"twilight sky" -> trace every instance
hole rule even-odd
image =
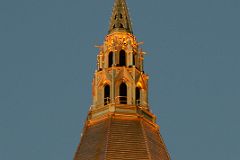
[[[81,131],[91,102],[91,82],[96,64],[97,49],[93,45],[101,45],[107,32],[114,0],[0,0],[0,160],[72,160],[78,145]],[[145,58],[145,71],[150,77],[150,94],[149,99],[152,110],[157,116],[163,137],[173,160],[235,160],[240,159],[240,59],[240,0],[127,0],[133,25],[134,33],[140,41],[144,41],[143,50],[148,53]]]

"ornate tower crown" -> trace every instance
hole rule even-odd
[[[99,47],[99,52],[97,58],[97,68],[95,72],[92,84],[92,96],[93,101],[89,111],[79,146],[75,156],[74,160],[115,160],[119,159],[124,160],[170,160],[170,158],[165,145],[159,131],[159,127],[156,123],[156,116],[150,111],[150,107],[148,101],[148,75],[144,74],[143,67],[144,54],[140,48],[135,36],[133,35],[130,18],[125,0],[115,0],[115,2],[110,23],[109,33],[105,38],[103,45]]]

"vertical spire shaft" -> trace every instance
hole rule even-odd
[[[114,6],[113,8],[112,15],[110,20],[109,33],[111,33],[115,31],[122,31],[130,33],[133,33],[132,28],[132,26],[130,18],[128,11],[127,5],[125,0],[115,0]]]

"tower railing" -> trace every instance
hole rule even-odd
[[[134,104],[133,102],[135,101],[133,99],[126,96],[115,96],[117,97],[113,98],[108,97],[104,98],[104,102],[101,104],[96,105],[92,105],[91,108],[95,107],[97,108],[108,105],[115,105],[113,104],[118,105],[122,104],[133,105],[140,106],[142,107],[149,108],[149,106],[147,102],[139,100],[136,100]]]
[[[133,99],[126,96],[118,96],[112,99],[109,97],[105,98],[103,104],[96,105],[92,105],[90,108],[89,114],[88,118],[90,119],[98,117],[106,114],[110,112],[113,113],[132,114],[137,114],[141,115],[147,119],[153,122],[155,122],[156,118],[151,112],[147,103],[142,104],[140,100],[135,101],[135,103],[132,102],[134,102]]]

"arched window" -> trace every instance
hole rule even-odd
[[[113,52],[110,52],[108,56],[108,67],[112,67],[113,63]]]
[[[126,64],[126,54],[124,50],[121,50],[119,56],[119,65],[121,66],[125,66]]]
[[[119,90],[120,100],[120,104],[127,104],[127,85],[125,83],[121,83]]]
[[[110,87],[107,83],[104,87],[104,105],[107,105],[110,101]]]
[[[132,61],[133,65],[132,63],[133,67],[135,64],[135,54],[133,52],[132,57]]]
[[[136,104],[139,105],[140,103],[140,88],[138,87],[136,87]]]

